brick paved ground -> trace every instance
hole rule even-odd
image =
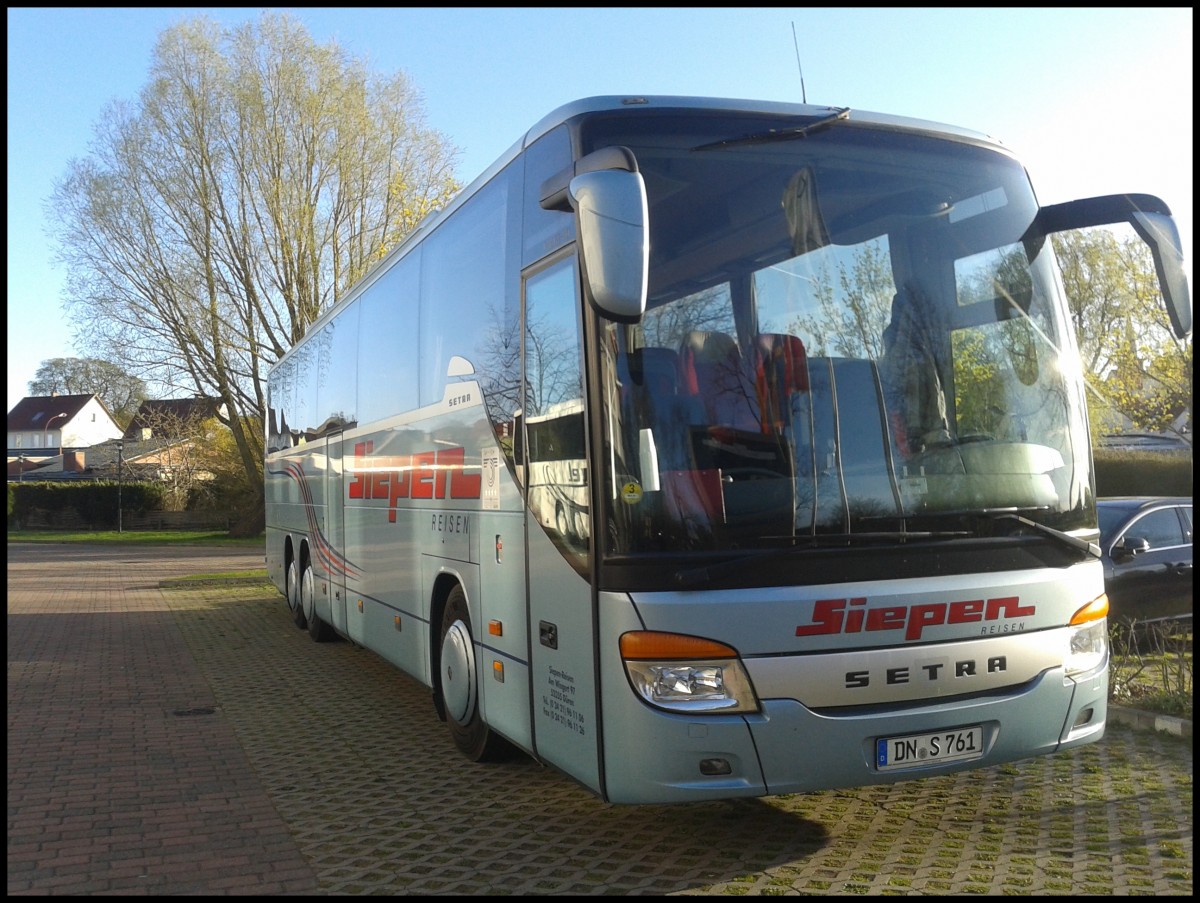
[[[671,807],[607,807],[569,780],[522,757],[498,766],[475,766],[458,756],[423,687],[349,643],[316,644],[290,624],[279,596],[263,585],[162,589],[159,581],[173,575],[261,567],[261,556],[204,552],[201,560],[185,560],[179,551],[9,546],[8,891],[12,894],[809,894],[1192,894],[1192,748],[1190,739],[1112,724],[1104,741],[1074,752],[955,776],[867,789]]]
[[[213,555],[187,560],[133,547],[101,553],[68,546],[29,547],[31,562],[9,550],[7,763],[8,767],[8,891],[63,894],[136,893],[168,894],[301,892],[318,888],[315,874],[261,786],[228,719],[212,716],[217,702],[157,584],[173,574],[262,566],[260,557]]]

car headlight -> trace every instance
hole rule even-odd
[[[758,712],[759,704],[748,676],[736,650],[722,643],[693,636],[649,631],[633,631],[620,637],[620,649],[627,676],[634,691],[648,704],[670,711],[698,714],[703,713],[721,714]]]
[[[1064,663],[1067,676],[1071,676],[1096,670],[1103,665],[1108,654],[1108,629],[1107,622],[1108,602],[1107,595],[1103,594],[1075,613],[1070,622],[1069,647],[1067,656]]]

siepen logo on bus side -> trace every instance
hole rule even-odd
[[[1017,596],[983,600],[970,600],[945,603],[926,603],[909,606],[888,606],[867,610],[865,597],[817,600],[814,606],[811,624],[797,626],[795,636],[813,636],[880,631],[904,630],[904,640],[918,640],[926,627],[981,622],[983,634],[1018,632],[1024,626],[1008,624],[1008,620],[1034,616],[1036,605],[1022,606]],[[986,622],[1006,621],[1003,625]]]
[[[402,456],[372,456],[373,443],[369,441],[355,444],[352,468],[354,477],[347,490],[350,499],[387,499],[389,503],[388,521],[395,523],[397,500],[402,499],[480,499],[482,478],[480,472],[468,473],[465,467],[465,450],[461,447],[443,449]]]

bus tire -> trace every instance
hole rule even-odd
[[[294,624],[302,629],[305,625],[301,597],[301,583],[298,559],[293,558],[288,566],[287,579],[287,601],[289,612]]]
[[[297,603],[292,612],[294,625],[300,629],[304,629],[308,626],[305,614],[305,576],[312,576],[306,559],[300,569],[297,584]]]
[[[504,758],[509,749],[507,742],[490,730],[480,717],[478,672],[465,594],[460,586],[454,586],[447,599],[440,629],[439,689],[447,723],[456,746],[469,760],[477,762],[494,761]]]
[[[332,628],[320,618],[315,609],[315,581],[311,565],[310,563],[305,569],[301,584],[304,592],[302,596],[304,603],[303,610],[308,634],[313,641],[321,643],[330,641],[335,636]]]

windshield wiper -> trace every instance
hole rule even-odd
[[[772,559],[818,549],[851,547],[857,543],[868,543],[880,540],[896,544],[917,540],[942,539],[959,539],[973,536],[969,531],[896,531],[805,535],[786,538],[796,540],[796,545],[747,553],[739,557],[704,566],[677,571],[674,576],[679,585],[687,587],[706,583],[717,577]]]
[[[1059,541],[1092,557],[1101,558],[1101,550],[1098,543],[1083,540],[1064,532],[1032,520],[1016,513],[995,513],[985,515],[994,520],[1001,520],[1010,519]]]
[[[785,129],[772,129],[765,132],[751,134],[736,138],[726,139],[693,147],[692,151],[700,151],[744,145],[801,139],[831,126],[837,122],[849,118],[850,108],[837,108],[833,114],[803,126]]]
[[[856,544],[877,541],[900,543],[917,540],[980,538],[976,532],[965,531],[906,531],[808,535],[794,537],[796,544],[786,547],[753,552],[714,564],[677,571],[674,576],[676,583],[683,587],[700,585],[725,575],[776,558],[789,556],[799,552],[825,548],[850,547]],[[980,516],[992,522],[1012,520],[1089,556],[1098,558],[1102,554],[1097,542],[1090,542],[1027,518],[1012,510],[940,512],[941,515]]]
[[[991,523],[1006,520],[1012,520],[1085,554],[1097,558],[1102,555],[1098,543],[1084,540],[1023,516],[1020,511],[1047,511],[1046,506],[1032,507],[999,507],[976,509],[963,509],[928,511],[918,517],[925,522],[929,518],[936,518],[940,520],[960,518],[981,518]]]
[[[1041,511],[1046,510],[1044,506],[1027,508],[1000,508],[966,509],[929,512],[928,516],[935,516],[939,518],[957,518],[972,517],[981,518],[991,523],[1006,520],[1012,520],[1085,554],[1099,558],[1102,551],[1097,543],[1084,540],[1023,516],[1019,511]]]

